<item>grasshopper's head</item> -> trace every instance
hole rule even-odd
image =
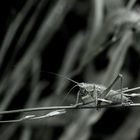
[[[94,92],[95,86],[94,84],[86,83],[79,83],[78,86],[79,86],[81,95],[86,95],[92,92]]]

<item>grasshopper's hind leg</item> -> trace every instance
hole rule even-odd
[[[120,79],[121,80],[120,85],[121,83],[120,87],[121,85],[120,90],[121,98],[121,102],[123,105],[123,77],[120,73],[115,79],[106,90],[103,91],[101,99],[102,98],[106,98],[109,94],[110,91],[116,82]]]
[[[123,97],[124,96],[123,93],[123,76],[120,74],[118,75],[120,79],[120,89],[119,94],[121,94],[121,104],[123,105],[124,104]]]

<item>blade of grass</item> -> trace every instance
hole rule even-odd
[[[12,42],[15,35],[18,29],[25,18],[29,11],[33,5],[33,1],[32,0],[28,0],[25,5],[24,5],[22,9],[16,17],[15,19],[10,25],[8,29],[5,38],[4,36],[4,40],[1,47],[0,52],[0,68],[1,66],[3,61],[6,53],[11,43]]]
[[[111,82],[113,78],[117,76],[121,69],[124,63],[124,60],[128,49],[132,42],[132,32],[129,30],[127,30],[123,35],[121,40],[120,41],[120,42],[117,47],[113,48],[113,53],[111,50],[110,63],[107,70],[106,70],[104,78],[105,79],[103,83],[105,83],[107,85]]]
[[[36,8],[34,13],[32,14],[34,15],[31,15],[30,19],[27,24],[26,24],[22,33],[18,40],[16,45],[15,48],[14,52],[13,53],[12,57],[9,61],[7,67],[4,72],[3,76],[4,78],[7,74],[9,70],[10,72],[10,67],[13,67],[13,62],[19,51],[25,43],[28,37],[31,32],[31,31],[33,28],[38,18],[38,17],[41,12],[41,11],[45,6],[45,5],[49,2],[45,0],[41,0],[37,6],[37,8]]]
[[[85,49],[84,52],[83,56],[77,69],[73,72],[71,74],[72,77],[78,74],[83,68],[90,60],[91,58],[93,58],[98,51],[97,52],[97,47],[98,49],[101,42],[102,42],[102,38],[99,37],[99,35],[100,37],[100,32],[102,28],[103,18],[104,2],[103,0],[94,0],[96,1],[91,1],[91,10],[88,23],[89,24],[88,27],[86,35],[86,40],[84,44]],[[89,55],[91,55],[91,51],[92,52],[92,56]],[[99,38],[100,38],[100,42],[99,39]],[[90,57],[90,59],[88,58]]]
[[[83,42],[83,41],[85,38],[84,39],[84,34],[81,32],[79,32],[72,40],[69,45],[67,50],[66,51],[64,58],[64,61],[62,62],[62,66],[59,71],[60,76],[61,75],[65,75],[69,76],[68,75],[74,66],[76,62],[76,59],[78,59],[79,55],[78,55],[81,49]],[[58,77],[55,83],[55,89],[54,94],[58,94],[56,95],[62,94],[64,89],[65,89],[68,84],[68,81],[64,81],[66,80],[64,79],[60,77],[60,78]]]
[[[50,13],[44,20],[35,38],[31,44],[29,48],[26,53],[20,61],[19,61],[14,70],[9,78],[5,80],[5,78],[1,84],[0,89],[1,93],[8,87],[8,91],[7,91],[6,95],[10,96],[4,100],[2,104],[3,104],[1,109],[3,109],[4,110],[14,96],[23,84],[25,81],[25,76],[26,78],[28,68],[32,62],[32,61],[36,55],[39,55],[44,48],[44,45],[46,45],[50,39],[60,26],[64,19],[64,18],[69,10],[71,9],[75,1],[76,0],[70,0],[72,1],[66,0],[59,0],[52,9]],[[56,23],[57,21],[57,25]],[[7,86],[11,86],[9,87]]]

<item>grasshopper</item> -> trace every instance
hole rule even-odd
[[[133,91],[139,89],[140,89],[140,87],[133,88],[129,89],[127,88],[123,88],[123,76],[120,74],[118,74],[118,75],[112,83],[107,87],[105,87],[105,86],[92,83],[86,83],[82,82],[80,83],[73,80],[69,78],[62,76],[64,75],[54,74],[56,75],[65,78],[70,81],[76,84],[74,87],[72,87],[70,91],[76,87],[79,87],[79,91],[77,92],[77,96],[75,105],[78,105],[79,101],[80,100],[81,100],[83,104],[88,105],[90,104],[95,105],[98,107],[101,103],[110,104],[121,104],[123,105],[128,103],[133,103],[130,97],[135,97],[140,96],[140,94],[134,93],[129,94],[128,92]],[[112,89],[115,84],[120,78],[120,89],[118,90],[114,90]]]
[[[84,104],[95,102],[95,105],[98,106],[103,102],[105,103],[112,104],[118,104],[122,103],[120,104],[128,103],[132,102],[129,97],[124,94],[126,88],[123,89],[123,87],[122,82],[123,78],[121,74],[119,74],[116,78],[109,86],[109,87],[106,88],[105,86],[96,84],[79,83],[79,88],[80,88],[78,92],[77,97],[76,104],[78,104],[79,98],[80,95],[81,97],[81,99]],[[120,90],[112,90],[112,88],[116,82],[120,77],[121,81]]]

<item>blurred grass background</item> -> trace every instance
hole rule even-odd
[[[65,76],[73,79],[79,82],[87,82],[101,84],[108,86],[120,72],[124,77],[123,86],[131,88],[140,85],[140,48],[139,44],[140,34],[140,14],[139,16],[140,3],[136,0],[52,0],[16,0],[12,1],[8,0],[2,0],[0,3],[0,16],[1,20],[0,25],[0,111],[23,108],[47,106],[62,105],[62,101],[68,91],[74,84],[61,77],[49,74],[48,72],[58,73]],[[140,140],[140,108],[126,108],[124,109],[103,109],[99,111],[93,110],[71,110],[63,115],[40,120],[21,123],[0,125],[0,139],[7,140],[58,140]],[[74,103],[76,99],[76,93],[79,89],[75,89],[64,101],[63,105],[69,105]],[[14,119],[26,114],[16,114],[0,116],[0,120]],[[117,81],[115,89],[119,89],[119,83]],[[135,98],[133,102],[140,102],[140,99]],[[48,113],[43,111],[41,114]]]

